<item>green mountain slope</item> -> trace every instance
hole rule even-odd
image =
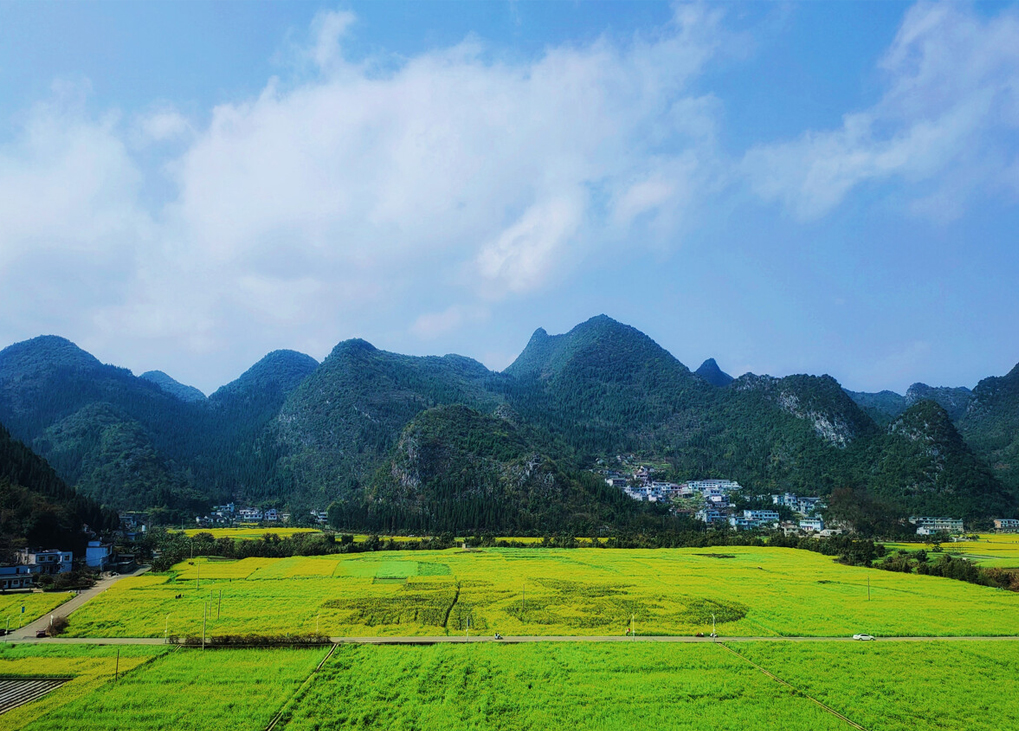
[[[949,414],[936,402],[925,400],[918,402],[905,411],[889,425],[887,434],[872,446],[872,468],[868,482],[873,492],[895,503],[911,514],[959,517],[969,519],[1013,514],[1017,504],[1015,493],[1009,491],[977,457],[964,441],[954,426]]]
[[[479,363],[463,356],[413,357],[384,352],[362,340],[348,340],[337,345],[320,367],[289,396],[274,423],[275,443],[283,456],[278,466],[275,490],[300,494],[314,501],[327,501],[359,489],[395,445],[404,426],[425,409],[444,404],[462,404],[491,413],[504,399],[496,391],[505,377],[491,372]]]
[[[98,503],[77,493],[64,482],[46,462],[22,443],[12,438],[7,429],[0,425],[0,527],[0,561],[13,549],[25,546],[42,546],[82,552],[86,538],[81,532],[83,524],[99,532],[117,527],[117,516],[101,508]]]
[[[989,465],[996,476],[1014,492],[1019,493],[1019,364],[1005,376],[988,378],[981,381],[973,391],[973,398],[965,413],[959,421],[959,430],[976,453]]]
[[[364,507],[368,519],[353,520],[355,525],[367,523],[377,529],[401,528],[424,532],[524,534],[535,532],[563,532],[588,535],[632,524],[642,519],[654,520],[647,508],[614,490],[596,476],[566,471],[544,451],[546,441],[529,428],[496,415],[486,415],[460,404],[429,409],[418,414],[403,430],[397,444],[370,483]],[[342,514],[342,506],[334,506],[332,514],[341,523],[356,517]]]
[[[142,373],[139,378],[155,383],[158,386],[165,392],[183,401],[190,402],[202,402],[206,400],[205,394],[197,388],[180,383],[162,371],[155,370]]]

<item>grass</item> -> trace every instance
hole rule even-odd
[[[29,593],[0,595],[0,629],[6,628],[10,619],[9,627],[13,630],[31,622],[40,617],[53,611],[59,606],[73,597],[71,592],[33,592]],[[24,606],[24,613],[20,610]]]
[[[788,682],[839,711],[866,728],[887,731],[932,731],[946,729],[991,730],[1019,728],[1019,642],[959,642],[845,643],[731,643],[736,650]]]
[[[58,705],[35,717],[32,722],[10,728],[23,728],[27,731],[63,731],[71,728],[82,731],[112,731],[122,729],[230,729],[238,731],[264,729],[285,701],[295,692],[325,655],[326,650],[320,648],[313,650],[182,650],[163,654],[150,663],[124,675],[117,683],[104,682],[88,694]],[[38,704],[33,703],[23,708],[30,709]],[[121,668],[126,662],[122,653]]]
[[[1019,623],[1019,595],[947,579],[843,566],[820,554],[781,548],[732,547],[723,549],[615,550],[486,549],[479,551],[380,552],[321,557],[182,562],[172,573],[125,578],[72,614],[68,634],[86,637],[200,635],[204,615],[209,634],[321,632],[333,636],[443,635],[465,632],[468,621],[476,632],[510,635],[622,635],[633,615],[638,634],[689,634],[709,632],[714,614],[719,634],[767,636],[844,636],[859,632],[888,636],[1014,634]]]
[[[842,730],[841,722],[805,699],[799,698],[736,657],[709,645],[639,645],[500,645],[405,647],[342,646],[333,654],[302,699],[285,714],[283,728],[293,731],[362,728],[436,730],[455,729],[568,729],[573,730],[700,729],[752,731],[770,729]]]
[[[124,646],[119,648],[83,645],[75,646],[0,645],[0,677],[74,677],[71,681],[33,702],[12,710],[2,716],[2,727],[8,731],[14,731],[26,728],[54,728],[48,723],[36,724],[43,717],[67,717],[62,711],[64,707],[92,697],[99,689],[113,680],[118,668],[117,654],[119,650],[119,673],[125,674],[165,652],[165,648],[146,646]],[[79,720],[69,724],[64,728],[83,728]]]
[[[812,697],[872,731],[940,731],[958,728],[979,731],[1019,728],[1019,643],[986,641],[839,643],[836,642],[727,642],[737,656],[720,644],[630,643],[552,643],[409,646],[339,646],[317,674],[312,671],[326,655],[326,649],[277,649],[167,650],[159,646],[121,646],[119,682],[112,682],[117,647],[24,644],[0,649],[0,676],[76,676],[72,681],[40,699],[3,715],[1,726],[12,731],[111,731],[115,729],[168,728],[202,731],[263,729],[282,710],[280,729],[311,731],[362,728],[433,730],[455,729],[583,730],[627,731],[644,728],[692,731],[837,731],[850,727],[812,701]],[[795,687],[795,691],[761,672],[748,659]]]

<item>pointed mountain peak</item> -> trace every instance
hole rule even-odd
[[[726,386],[734,380],[734,378],[720,369],[714,358],[707,358],[695,372],[699,376],[714,386],[722,387]]]

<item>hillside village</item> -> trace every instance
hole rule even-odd
[[[628,458],[616,456],[621,468],[600,470],[607,484],[618,489],[636,501],[668,504],[674,513],[690,515],[712,527],[726,526],[739,530],[780,530],[786,535],[813,535],[824,537],[843,534],[850,527],[842,524],[826,525],[823,514],[827,504],[820,496],[801,496],[788,492],[778,494],[752,495],[736,481],[725,479],[701,479],[677,483],[655,479],[655,467],[644,464],[631,464]],[[908,520],[918,536],[964,535],[965,527],[962,519],[934,516],[911,516]],[[993,521],[997,532],[1019,532],[1019,519],[1000,518]],[[777,509],[737,508],[737,502],[769,503]],[[787,508],[795,520],[782,520],[780,508]]]

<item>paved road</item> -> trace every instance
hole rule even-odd
[[[130,574],[123,574],[101,579],[90,589],[82,590],[79,594],[47,614],[17,630],[13,631],[6,639],[12,642],[22,642],[29,639],[35,640],[36,631],[48,629],[51,615],[66,616],[80,607],[88,601],[104,591],[121,579],[126,577],[139,575],[149,570],[149,567],[143,567]]]
[[[413,645],[494,643],[509,644],[543,642],[645,642],[678,643],[745,642],[853,642],[852,637],[783,637],[751,636],[719,637],[715,640],[709,637],[675,636],[638,636],[634,638],[621,636],[508,636],[496,641],[491,635],[467,637],[461,636],[359,637],[330,637],[332,644]],[[87,638],[61,637],[36,639],[33,632],[31,636],[17,640],[21,642],[54,644],[143,645],[164,645],[163,638]],[[952,636],[948,637],[879,637],[874,640],[880,642],[975,641],[1019,641],[1019,636]]]

